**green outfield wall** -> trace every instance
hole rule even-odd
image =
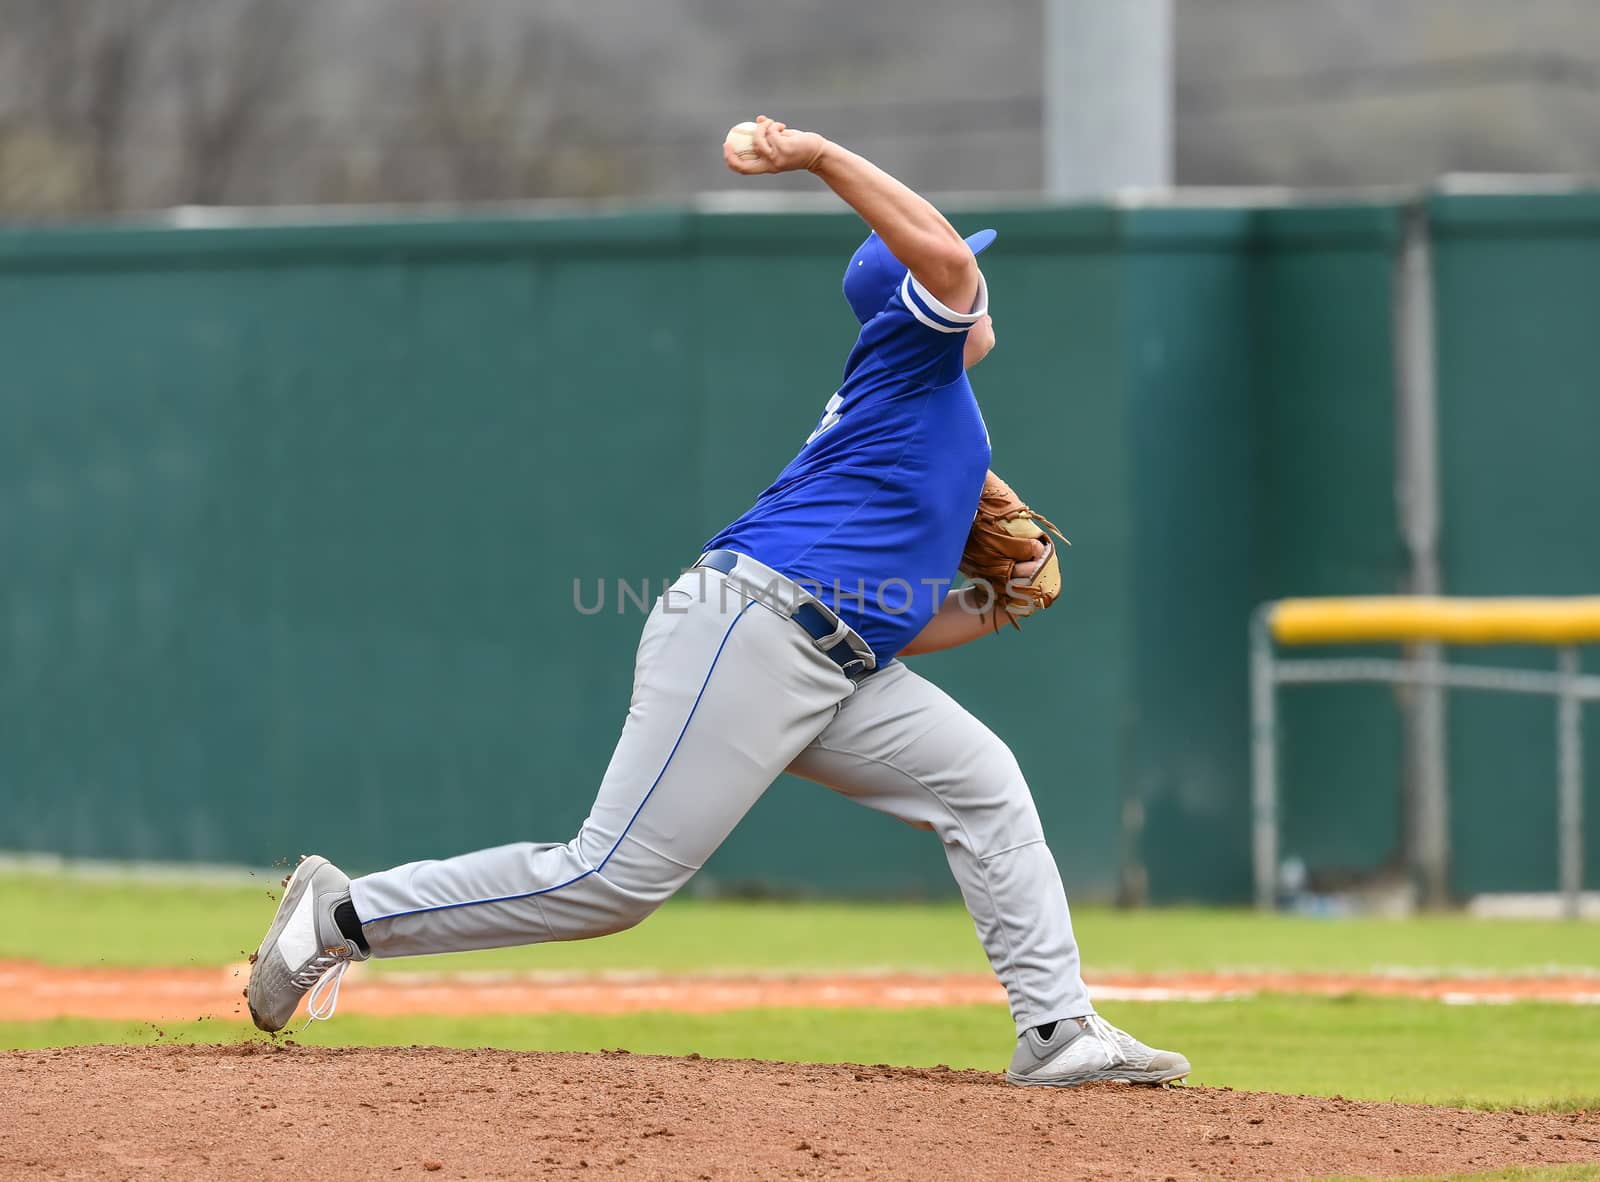
[[[854,333],[838,280],[861,231],[852,217],[705,217],[673,212],[578,219],[231,230],[79,230],[7,235],[0,247],[6,377],[0,445],[9,657],[3,679],[3,847],[116,857],[265,861],[317,847],[360,869],[517,838],[566,839],[582,818],[624,718],[641,610],[615,601],[615,581],[662,583],[753,498],[805,438],[834,387]],[[1127,565],[1125,391],[1119,383],[1120,267],[1110,214],[1014,220],[1017,241],[993,260],[1010,357],[995,364],[990,419],[1001,461],[1039,502],[1061,506],[1077,541],[1072,594],[1097,607],[926,665],[1023,750],[1073,881],[1109,891],[1118,863],[1117,799],[1132,617]],[[929,837],[787,780],[761,803],[705,876],[718,883],[896,894],[946,890],[942,852]],[[595,615],[574,608],[575,578],[587,607],[602,581],[613,594]],[[996,692],[1006,680],[1059,687],[1048,693]]]
[[[1394,346],[1392,323],[1394,261],[1401,242],[1402,213],[1394,206],[1310,207],[1268,211],[1262,215],[1255,294],[1258,330],[1253,408],[1258,470],[1254,489],[1255,555],[1253,601],[1308,595],[1394,594],[1405,590],[1407,561],[1397,523]],[[1321,686],[1285,689],[1281,695],[1282,851],[1325,873],[1358,874],[1400,861],[1402,754],[1399,714],[1393,689],[1380,686]]]
[[[267,862],[317,848],[357,870],[514,839],[565,840],[581,820],[623,720],[642,610],[615,594],[621,579],[647,600],[766,485],[814,426],[854,336],[838,281],[862,228],[852,216],[661,211],[578,217],[181,230],[142,226],[0,232],[0,847],[102,857]],[[957,214],[959,228],[1001,230],[984,262],[1001,346],[975,375],[1000,471],[1072,537],[1062,607],[1025,630],[916,662],[1012,743],[1029,775],[1068,886],[1081,895],[1242,900],[1249,892],[1244,630],[1253,603],[1273,595],[1396,591],[1405,567],[1395,525],[1390,290],[1400,211],[1369,206],[1288,209],[1011,209]],[[1597,490],[1569,497],[1537,434],[1507,439],[1497,423],[1509,404],[1534,407],[1565,465],[1582,457],[1571,416],[1594,412],[1593,339],[1577,313],[1542,317],[1539,250],[1564,259],[1565,300],[1585,296],[1600,232],[1581,219],[1527,229],[1533,255],[1471,227],[1467,205],[1449,205],[1439,247],[1441,375],[1447,454],[1446,488],[1450,590],[1594,590],[1597,548],[1558,544],[1595,517]],[[1399,747],[1395,705],[1384,690],[1332,689],[1287,704],[1285,847],[1318,864],[1370,868],[1394,852]],[[938,843],[796,780],[778,782],[701,876],[712,887],[925,896],[951,890]],[[1554,820],[1523,857],[1488,868],[1493,815],[1470,803],[1457,812],[1461,884],[1549,876]],[[1485,716],[1455,754],[1475,766],[1498,732],[1541,760],[1532,720]],[[1489,801],[1513,779],[1487,769],[1462,781],[1472,801]],[[1501,488],[1532,489],[1485,506],[1484,464]],[[1523,533],[1492,541],[1472,515]],[[1482,283],[1521,284],[1491,299]]]
[[[1446,587],[1455,594],[1594,594],[1600,587],[1600,192],[1557,196],[1438,196],[1428,204],[1434,240],[1439,355],[1441,478],[1445,508],[1442,552]],[[1461,693],[1451,696],[1449,717],[1454,886],[1459,891],[1548,889],[1554,881],[1556,816],[1555,707],[1549,699]],[[1589,706],[1585,793],[1586,884],[1600,884],[1600,709]],[[1551,669],[1555,656],[1547,650],[1514,649],[1475,653],[1479,661]],[[1585,668],[1600,672],[1600,654],[1587,651]]]

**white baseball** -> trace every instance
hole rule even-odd
[[[730,129],[725,139],[725,143],[732,147],[735,154],[742,159],[754,159],[759,155],[753,146],[753,138],[758,126],[753,122],[741,122]]]

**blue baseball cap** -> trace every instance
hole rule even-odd
[[[901,284],[908,270],[888,249],[877,233],[873,231],[853,254],[843,280],[844,295],[858,321],[864,324],[882,311]],[[983,229],[964,239],[975,256],[979,254],[998,237],[994,229]]]

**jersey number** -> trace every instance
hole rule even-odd
[[[805,441],[807,446],[840,420],[840,410],[843,400],[841,395],[837,392],[831,396],[826,405],[824,413],[817,426]]]

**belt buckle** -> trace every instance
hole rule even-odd
[[[840,667],[847,678],[853,682],[858,682],[870,672],[866,661],[858,656],[840,663]]]

